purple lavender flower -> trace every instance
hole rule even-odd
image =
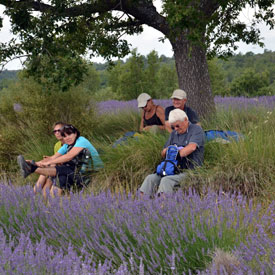
[[[215,103],[218,108],[229,109],[229,108],[233,109],[237,109],[242,110],[240,109],[245,109],[245,110],[252,107],[260,107],[270,109],[274,109],[275,105],[275,96],[263,96],[251,98],[243,97],[226,97],[216,96],[214,99]]]
[[[275,96],[262,96],[253,98],[241,97],[226,97],[216,96],[214,99],[217,108],[227,109],[231,108],[232,109],[247,109],[253,107],[260,107],[270,109],[274,109],[275,105]],[[138,111],[137,100],[124,101],[111,100],[99,102],[97,106],[100,113],[116,113],[122,111]],[[154,99],[154,104],[160,105],[164,108],[172,105],[172,101],[170,99],[164,100]]]
[[[19,103],[14,103],[13,106],[14,111],[18,113],[21,112],[22,112],[23,108],[21,104]]]

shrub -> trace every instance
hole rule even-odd
[[[244,96],[251,97],[260,95],[264,95],[259,93],[260,88],[266,87],[270,84],[269,81],[269,72],[265,71],[265,72],[258,73],[253,69],[247,68],[249,69],[245,69],[243,73],[238,77],[233,80],[230,87],[230,91],[231,95],[235,96],[239,96],[243,95]]]

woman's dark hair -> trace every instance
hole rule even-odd
[[[69,135],[73,133],[76,133],[77,135],[76,139],[77,138],[81,135],[80,134],[79,130],[72,125],[70,124],[66,124],[61,128],[61,132],[60,133],[62,137],[65,137],[65,134]]]
[[[63,127],[68,124],[63,122],[59,121],[57,123],[56,121],[53,125],[53,129],[56,125],[61,125]]]

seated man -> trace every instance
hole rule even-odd
[[[166,108],[165,111],[165,122],[166,130],[171,133],[173,131],[172,130],[168,121],[169,115],[169,113],[173,110],[178,108],[179,109],[183,110],[186,114],[188,118],[188,119],[192,124],[196,124],[200,125],[198,116],[194,110],[187,106],[186,107],[187,97],[186,92],[180,89],[175,89],[171,97],[173,104],[173,105]]]
[[[169,117],[169,122],[173,130],[161,153],[162,157],[165,157],[168,145],[177,145],[179,148],[179,159],[180,169],[193,169],[203,164],[204,144],[204,132],[200,126],[193,124],[189,123],[188,118],[185,112],[179,109],[175,109],[170,112]],[[152,196],[156,187],[158,187],[157,194],[166,193],[172,193],[174,186],[178,185],[181,180],[185,178],[186,174],[183,170],[179,174],[171,175],[162,177],[156,174],[151,174],[146,177],[140,189],[141,193],[147,195]]]
[[[141,118],[140,131],[150,131],[154,132],[157,130],[165,130],[164,108],[158,105],[155,105],[150,95],[146,93],[143,93],[139,95],[137,99],[138,103],[138,108],[142,108]]]

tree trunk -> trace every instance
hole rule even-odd
[[[183,35],[182,35],[171,42],[174,52],[176,68],[178,76],[179,87],[184,90],[187,94],[187,105],[193,108],[198,114],[201,118],[205,118],[214,113],[215,111],[215,107],[214,98],[212,94],[207,62],[206,57],[206,51],[199,45],[190,45],[190,42],[185,39]]]

